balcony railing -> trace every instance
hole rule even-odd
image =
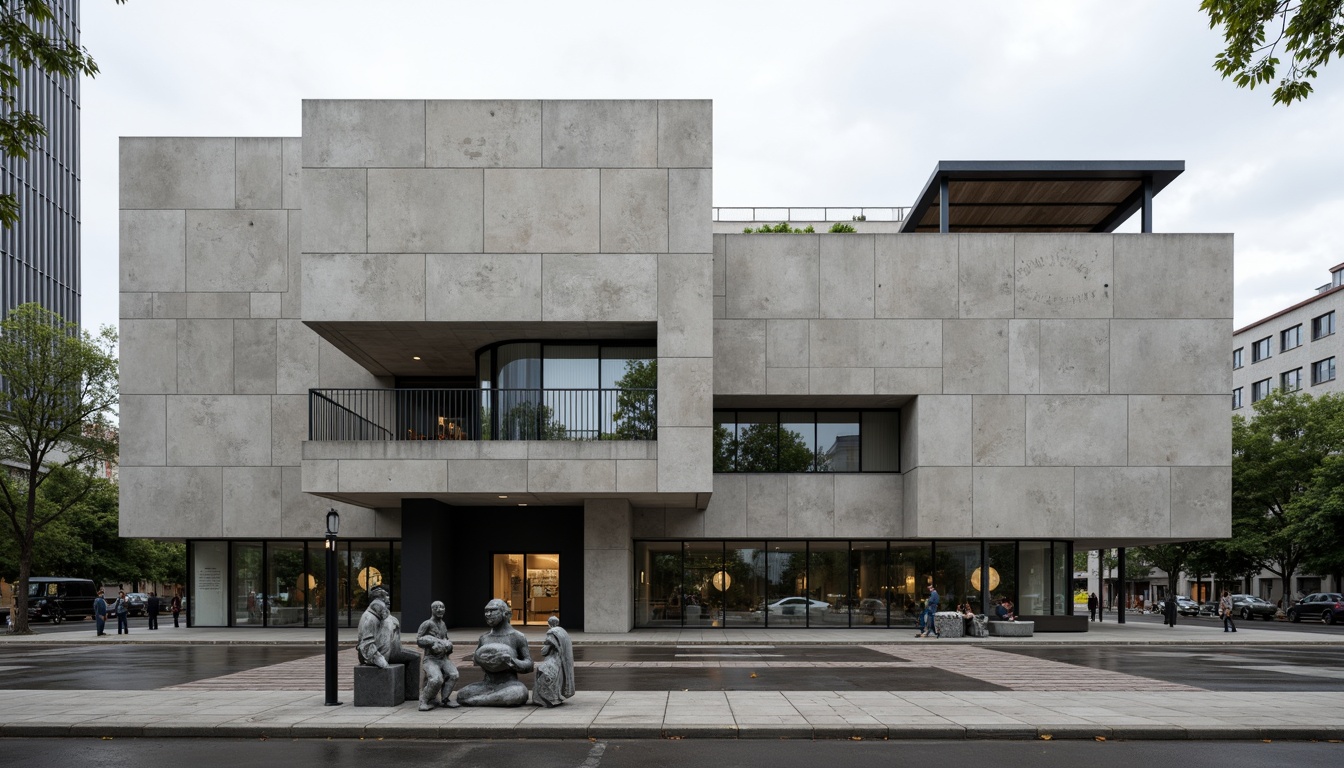
[[[487,440],[657,440],[656,389],[309,389],[309,441]]]
[[[833,222],[866,221],[903,222],[909,211],[909,207],[883,206],[850,207],[840,206],[820,207],[712,207],[712,220],[716,222],[791,222],[810,221]]]

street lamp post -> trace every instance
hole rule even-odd
[[[337,698],[337,656],[338,648],[337,625],[337,603],[336,594],[337,586],[336,571],[337,567],[336,546],[339,523],[339,515],[333,507],[327,512],[325,541],[326,559],[325,591],[326,595],[325,650],[325,703],[328,707],[342,704]]]

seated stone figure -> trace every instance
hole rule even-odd
[[[398,619],[390,615],[387,603],[375,594],[359,622],[358,629],[357,652],[360,664],[385,668],[391,664],[419,661],[415,654],[405,650],[401,645],[400,624]]]
[[[518,678],[518,674],[532,672],[534,667],[525,636],[511,627],[509,620],[511,611],[505,601],[493,599],[485,605],[485,620],[491,631],[481,635],[473,655],[474,663],[484,671],[484,680],[465,686],[458,692],[457,703],[466,706],[485,706],[516,707],[528,701],[528,689]]]
[[[420,711],[426,711],[432,708],[436,695],[442,707],[456,708],[460,705],[449,698],[459,678],[459,672],[450,659],[453,648],[444,620],[445,606],[441,601],[431,603],[431,618],[422,623],[417,634],[417,645],[423,649],[422,667],[425,679],[420,693],[419,704]]]
[[[553,616],[548,619],[549,628],[542,645],[543,660],[537,665],[532,699],[534,705],[549,707],[558,706],[575,694],[574,668],[572,642],[566,630],[560,627],[558,617]]]

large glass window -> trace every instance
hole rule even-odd
[[[817,470],[823,472],[860,472],[860,435],[859,412],[820,412],[816,414],[817,430]]]
[[[719,627],[723,626],[724,595],[719,586],[723,584],[723,565],[724,543],[717,542],[687,542],[684,547],[683,591],[685,602],[683,609],[683,626]]]
[[[1312,336],[1313,340],[1319,339],[1326,336],[1331,335],[1335,332],[1335,313],[1332,311],[1312,319]]]
[[[391,550],[388,542],[366,542],[354,541],[349,544],[350,573],[346,576],[351,580],[350,610],[356,619],[369,604],[368,591],[377,586],[382,586],[391,594],[397,590],[395,584],[391,582],[392,569],[391,562]]]
[[[638,578],[635,609],[637,626],[680,626],[682,617],[681,566],[682,554],[680,542],[648,542],[638,544],[636,548],[636,569]]]
[[[988,562],[989,567],[987,575],[988,579],[989,599],[986,613],[993,617],[995,608],[1004,597],[1018,604],[1017,575],[1017,546],[1015,542],[992,542],[987,545]]]
[[[894,605],[891,611],[893,624],[914,625],[923,606],[927,591],[927,585],[932,578],[931,565],[931,544],[927,542],[921,543],[892,543],[890,550],[892,585],[897,593],[895,601],[899,603],[899,612]]]
[[[1334,380],[1336,375],[1335,357],[1331,357],[1324,360],[1318,361],[1312,364],[1312,381],[1313,385]]]
[[[855,541],[850,552],[850,581],[853,592],[848,610],[851,626],[886,625],[888,620],[887,614],[897,593],[893,586],[887,559],[887,545],[886,541],[865,542]]]
[[[1252,404],[1268,397],[1270,391],[1270,386],[1271,380],[1267,378],[1252,383],[1252,391],[1251,396]]]
[[[740,412],[737,418],[737,452],[735,472],[776,472],[778,467],[778,454],[779,414],[775,412]]]
[[[1266,337],[1255,342],[1252,347],[1252,363],[1257,362],[1269,358],[1271,354],[1272,337]]]
[[[1048,542],[1021,542],[1018,549],[1019,565],[1019,598],[1016,602],[1017,613],[1037,615],[1050,613],[1051,572],[1052,568],[1051,547]]]
[[[807,614],[810,604],[807,595],[807,559],[805,542],[796,541],[792,542],[770,542],[767,554],[767,613],[766,620],[768,626],[807,626]]]
[[[873,411],[808,411],[720,410],[714,412],[714,472],[895,472],[899,470],[899,412],[891,410]]]
[[[970,543],[937,542],[934,581],[940,593],[940,610],[955,610],[957,606],[970,602],[973,611],[979,612],[981,603],[980,544]]]
[[[232,609],[234,626],[263,626],[265,603],[263,573],[262,544],[258,542],[235,542],[232,546],[232,561],[231,565],[232,585]]]
[[[726,627],[759,626],[764,622],[766,570],[765,542],[739,542],[729,541],[726,545],[723,578],[711,577],[711,586],[723,592],[725,604]]]
[[[1233,351],[1233,369],[1239,369],[1243,367],[1243,352],[1244,348],[1239,348]]]
[[[1286,351],[1300,346],[1302,342],[1302,326],[1299,324],[1281,332],[1280,347],[1280,351]]]
[[[270,542],[267,546],[267,625],[272,626],[302,626],[305,620],[304,613],[305,596],[315,585],[315,578],[305,569],[305,550],[303,542]]]
[[[808,596],[811,600],[808,612],[808,625],[812,627],[848,627],[851,598],[849,587],[849,542],[818,541],[809,544]]]

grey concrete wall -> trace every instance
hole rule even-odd
[[[626,499],[590,499],[584,505],[584,562],[583,583],[584,605],[584,631],[591,633],[627,633],[633,626],[633,595],[632,514],[630,502]]]
[[[121,411],[121,535],[141,537],[320,537],[329,501],[301,493],[301,446],[307,435],[307,389],[316,386],[379,386],[383,385],[302,324],[299,284],[298,141],[294,139],[126,138],[121,143],[120,171]],[[399,515],[339,503],[343,536],[399,536]]]
[[[750,235],[714,235],[714,387],[718,396],[789,396],[799,407],[908,399],[903,412],[901,535],[913,537],[1051,537],[1114,542],[1226,536],[1230,511],[1230,425],[1227,415],[1227,341],[1231,334],[1232,240],[1225,235]],[[711,511],[721,508],[725,484],[717,482]],[[738,524],[715,535],[746,535],[747,526]],[[818,527],[830,513],[826,504],[815,505]]]

